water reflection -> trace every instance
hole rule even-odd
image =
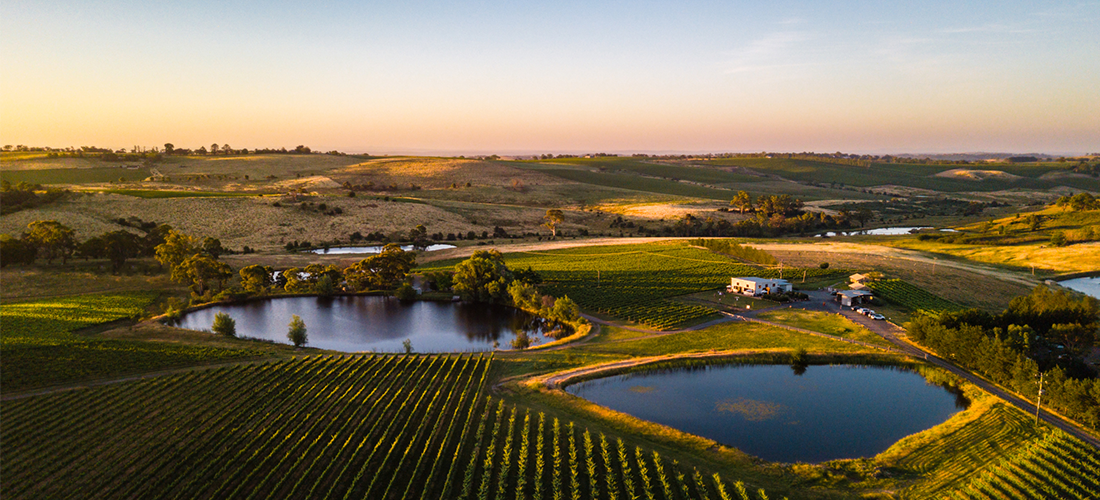
[[[633,373],[582,382],[568,387],[566,391],[612,409],[715,440],[768,460],[788,462],[817,462],[835,459],[873,456],[907,435],[935,426],[970,404],[959,389],[931,383],[914,371],[896,366],[816,365],[804,367],[801,375],[789,365],[711,365]]]
[[[524,331],[539,341],[547,328],[539,317],[511,308],[493,305],[422,301],[402,302],[392,298],[373,296],[336,297],[289,297],[218,306],[188,313],[181,320],[178,327],[199,330],[210,329],[215,313],[226,312],[236,321],[238,335],[289,344],[285,337],[291,316],[297,314],[304,320],[308,330],[308,346],[350,352],[362,351],[399,352],[404,350],[403,341],[409,339],[415,352],[442,352],[488,350],[495,347],[508,348],[518,332]]]

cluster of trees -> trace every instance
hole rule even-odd
[[[29,184],[23,181],[13,185],[8,180],[1,180],[0,185],[0,214],[4,215],[26,209],[34,208],[55,201],[64,195],[67,191],[58,189],[47,189],[37,184]]]
[[[199,297],[207,297],[215,288],[219,292],[224,290],[226,282],[233,277],[233,270],[229,265],[217,260],[224,252],[219,240],[208,237],[201,240],[169,228],[164,238],[164,242],[155,247],[155,258],[164,266],[169,269],[171,278],[181,284],[189,284],[194,294]]]
[[[76,239],[74,230],[55,220],[33,221],[18,239],[8,235],[0,235],[0,267],[10,264],[29,264],[39,259],[45,259],[49,265],[59,258],[65,265],[70,258],[98,259],[105,258],[110,260],[113,272],[118,272],[128,259],[145,256],[153,256],[157,246],[162,244],[171,230],[171,226],[145,223],[135,228],[145,234],[140,234],[124,230],[111,231],[81,242]],[[203,244],[213,252],[224,253],[218,240],[209,238]]]
[[[943,313],[936,317],[920,315],[905,325],[909,336],[959,364],[973,370],[1033,400],[1037,394],[1039,373],[1044,372],[1044,401],[1061,412],[1095,429],[1100,429],[1100,379],[1078,358],[1095,343],[1100,320],[1100,301],[1091,297],[1081,296],[1040,286],[1033,290],[1031,294],[1014,299],[1003,313],[994,315],[976,309],[958,312]]]
[[[196,149],[182,148],[177,148],[173,143],[166,143],[163,150],[165,155],[189,156],[190,155],[236,155],[257,154],[312,154],[312,149],[302,144],[291,150],[284,148],[272,149],[274,148],[257,148],[251,151],[246,148],[236,149],[227,144],[220,145],[216,143],[211,144],[209,150],[204,145]],[[327,154],[343,154],[333,150]]]
[[[247,293],[260,295],[281,290],[290,293],[314,293],[325,296],[340,292],[359,292],[369,290],[391,290],[404,281],[408,273],[415,265],[415,253],[403,251],[397,244],[387,244],[381,252],[342,269],[334,265],[312,264],[303,268],[292,267],[283,271],[276,276],[273,268],[269,266],[251,265],[240,269],[241,287]]]
[[[550,323],[556,339],[570,335],[580,320],[579,308],[575,302],[567,297],[556,298],[539,294],[535,285],[541,282],[541,277],[530,268],[514,272],[508,269],[500,252],[496,250],[482,250],[474,253],[470,258],[457,264],[452,279],[452,289],[467,301],[497,303],[509,305],[537,314]],[[513,347],[526,349],[532,341],[524,335],[520,335]]]
[[[1057,199],[1054,205],[1064,210],[1069,209],[1076,211],[1091,210],[1100,209],[1100,198],[1097,198],[1088,193],[1083,192],[1072,196],[1063,196]]]

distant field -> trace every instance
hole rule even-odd
[[[1048,189],[1061,185],[1071,187],[1083,182],[1089,189],[1096,189],[1100,184],[1093,179],[1039,179],[1044,174],[1063,171],[1068,167],[1063,165],[1043,164],[933,165],[890,163],[874,163],[867,167],[851,166],[811,160],[776,158],[745,158],[741,159],[718,159],[706,161],[707,165],[738,166],[800,182],[834,183],[854,186],[867,187],[891,184],[909,187],[949,192],[977,191],[984,192],[1008,189]],[[1017,179],[994,177],[979,180],[937,176],[935,175],[956,168],[975,170],[998,170],[1021,177]]]
[[[735,173],[729,171],[703,166],[693,167],[654,162],[631,158],[567,158],[563,159],[546,160],[539,163],[546,164],[564,164],[593,167],[603,170],[622,171],[641,174],[649,176],[681,180],[709,184],[735,184],[760,182],[765,180],[761,177]]]
[[[537,167],[539,171],[576,182],[669,195],[729,201],[735,195],[736,191],[725,189],[717,189],[669,180],[651,178],[636,175],[586,171],[581,169]]]
[[[221,197],[230,197],[255,196],[251,193],[247,193],[200,191],[179,191],[157,190],[109,189],[108,189],[101,192],[137,197],[148,199],[175,198]]]
[[[0,170],[0,178],[14,184],[20,182],[26,182],[30,184],[82,184],[115,182],[121,179],[127,182],[143,180],[151,175],[148,168],[93,167],[95,168],[72,168],[29,170]]]

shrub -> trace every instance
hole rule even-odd
[[[828,262],[824,262],[820,264],[819,263],[819,268],[824,270],[829,268],[829,264],[830,265]]]
[[[403,283],[397,287],[394,294],[399,300],[406,301],[414,300],[416,298],[417,294],[416,290],[408,283]]]
[[[236,337],[235,320],[230,317],[227,313],[220,312],[215,315],[212,327],[212,332],[229,337]]]

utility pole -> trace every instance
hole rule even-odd
[[[1043,384],[1043,374],[1041,371],[1040,374],[1039,389],[1038,391],[1036,409],[1036,418],[1035,422],[1038,426],[1039,419],[1039,415],[1041,403],[1041,399],[1043,392],[1042,386]]]

